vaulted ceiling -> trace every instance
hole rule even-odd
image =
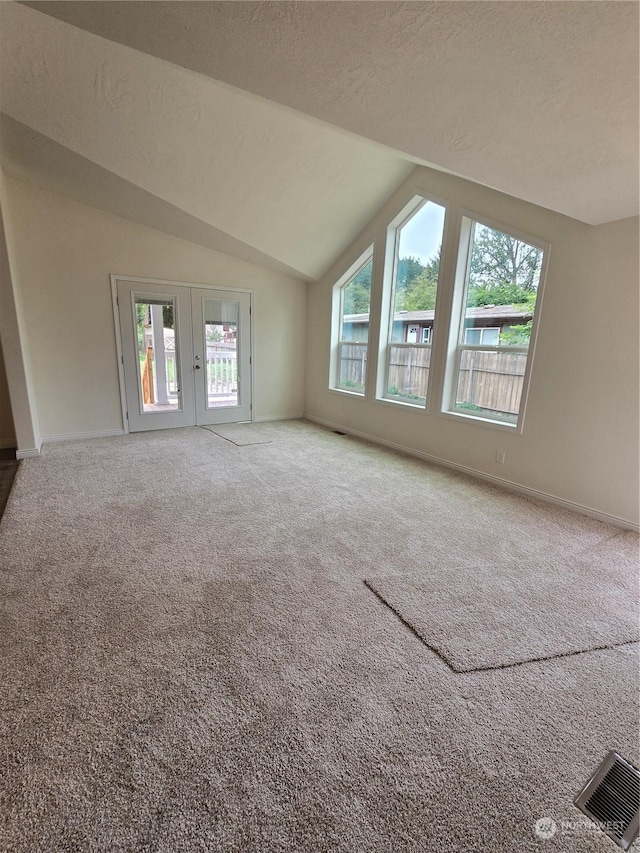
[[[356,235],[417,162],[433,165],[593,224],[638,214],[638,4],[634,2],[238,2],[89,2],[1,3],[2,79],[2,153],[6,171],[34,178],[45,186],[215,248],[308,278],[317,278]]]

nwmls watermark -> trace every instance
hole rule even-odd
[[[535,835],[541,839],[548,840],[559,834],[570,835],[578,835],[604,831],[621,836],[626,826],[623,821],[607,821],[599,823],[585,818],[573,820],[555,820],[550,817],[542,817],[535,822]]]
[[[556,823],[552,818],[546,817],[542,817],[537,820],[535,826],[535,832],[538,837],[545,840],[552,838],[558,832],[558,827]]]

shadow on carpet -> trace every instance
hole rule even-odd
[[[241,446],[271,443],[272,439],[265,431],[253,424],[231,424],[227,425],[203,426],[203,428],[236,445]]]
[[[422,572],[409,575],[376,576],[365,579],[364,583],[385,604],[431,649],[436,652],[456,673],[496,669],[523,663],[564,656],[636,642],[640,639],[638,624],[638,536],[623,533],[597,546],[587,555],[566,559],[559,563],[533,561],[518,565],[483,564],[457,568],[425,566]]]

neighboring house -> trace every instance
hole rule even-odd
[[[511,305],[488,305],[478,307],[468,308],[466,312],[464,343],[479,345],[498,345],[500,334],[510,331],[514,325],[521,325],[531,319],[532,315]],[[422,343],[432,343],[435,310],[423,310],[421,311],[401,311],[395,314],[391,342]],[[355,342],[367,342],[368,336],[369,314],[353,314],[344,316],[343,339]]]

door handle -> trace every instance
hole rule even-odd
[[[201,366],[199,364],[195,364],[197,365],[194,365],[194,369],[197,370],[201,369]]]

